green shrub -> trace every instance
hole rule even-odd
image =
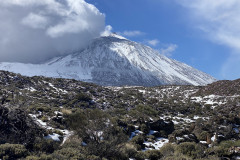
[[[50,107],[46,106],[32,106],[31,108],[38,111],[43,112],[48,112],[52,109]]]
[[[84,147],[90,156],[91,155],[95,155],[100,157],[101,158],[105,157],[107,158],[112,157],[118,154],[120,149],[123,145],[121,145],[129,139],[129,137],[124,133],[123,129],[117,126],[113,125],[110,118],[109,119],[109,115],[102,111],[98,109],[85,109],[87,110],[82,110],[82,112],[76,112],[67,116],[66,117],[67,124],[68,124],[71,129],[73,129],[78,136],[83,139],[83,141],[87,143],[88,145]]]
[[[153,108],[149,106],[145,105],[137,105],[135,109],[133,109],[129,112],[129,116],[130,115],[135,118],[144,119],[142,120],[146,119],[149,119],[149,117],[156,117],[158,114],[158,112]]]
[[[84,160],[84,156],[82,155],[78,149],[74,148],[63,148],[60,150],[55,151],[52,155],[53,158],[58,159],[64,159],[79,160]]]
[[[48,122],[49,120],[47,116],[42,116],[41,120],[44,122]]]
[[[164,157],[166,157],[174,155],[175,149],[176,148],[173,144],[169,143],[167,144],[166,144],[162,147],[160,149],[161,154],[162,153]]]
[[[93,155],[90,155],[85,158],[88,160],[101,160],[101,158],[97,156]]]
[[[62,145],[62,147],[67,148],[75,148],[79,150],[81,149],[82,145],[82,139],[81,139],[76,135],[72,135],[74,136],[69,137],[67,141]]]
[[[141,124],[140,127],[140,129],[143,133],[148,134],[150,130],[147,126],[146,124]]]
[[[152,160],[157,160],[163,157],[162,153],[158,150],[149,150],[145,152],[146,158]]]
[[[134,158],[138,160],[145,160],[146,158],[146,154],[143,152],[138,152],[134,155],[133,159]],[[132,157],[131,156],[131,158],[132,158]]]
[[[126,157],[124,159],[132,158],[136,153],[137,155],[137,150],[136,146],[132,145],[134,144],[127,143],[122,149],[121,147],[121,151],[120,151],[122,155],[122,157]]]
[[[53,132],[61,136],[65,135],[64,134],[62,131],[58,130],[55,129]]]
[[[28,156],[27,155],[26,160],[39,160],[41,159],[37,156]]]
[[[164,158],[162,159],[164,160],[194,160],[192,158],[182,155],[173,155],[175,156],[171,156]]]
[[[214,156],[210,156],[203,158],[197,160],[220,160],[222,159],[217,156],[212,155]]]
[[[204,156],[204,147],[199,144],[197,144],[193,142],[184,142],[177,146],[177,152],[190,157],[195,158],[200,158]]]
[[[224,148],[228,148],[236,146],[234,147],[240,147],[240,140],[236,141],[233,141],[229,140],[230,141],[223,141],[218,145]]]
[[[131,141],[133,144],[137,144],[142,145],[143,144],[145,140],[143,136],[142,135],[138,135],[138,136],[133,137]]]
[[[59,142],[56,142],[50,139],[37,139],[34,146],[33,147],[35,148],[33,148],[35,151],[48,153],[52,153],[58,148],[59,144]]]
[[[147,135],[147,141],[150,142],[154,142],[156,138],[155,136],[151,135]]]
[[[202,141],[206,141],[207,140],[208,132],[207,131],[203,131],[203,133],[202,131],[198,137],[197,136],[198,140]]]
[[[138,136],[133,137],[131,141],[130,141],[133,145],[134,143],[134,145],[137,149],[138,150],[144,149],[145,147],[145,145],[143,144],[145,140],[145,139],[142,135],[138,135]]]
[[[88,94],[84,93],[81,93],[77,94],[75,98],[80,101],[84,101],[88,102],[92,100],[90,96]]]
[[[28,152],[24,145],[16,144],[7,144],[9,143],[0,145],[0,158],[3,159],[7,160],[10,159],[14,159],[26,157],[28,154]]]
[[[53,159],[51,155],[42,154],[39,156],[39,160],[53,160]]]
[[[216,155],[220,157],[226,156],[230,156],[233,154],[230,151],[231,148],[234,147],[232,148],[236,147],[240,147],[240,140],[236,141],[222,141],[219,145],[212,148],[207,149],[207,153],[209,154],[213,154],[213,152],[215,156]]]

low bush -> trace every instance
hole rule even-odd
[[[39,155],[33,156],[34,155],[26,157],[26,160],[53,160],[53,157],[50,155],[43,154]]]
[[[137,105],[136,108],[132,109],[129,113],[129,115],[135,118],[145,120],[146,118],[146,120],[150,118],[148,117],[153,117],[153,118],[157,116],[158,114],[158,112],[152,107],[145,105]]]
[[[146,124],[142,124],[140,125],[140,129],[144,134],[148,134],[150,130],[147,126]]]
[[[0,159],[8,160],[22,158],[26,157],[28,154],[28,152],[24,145],[16,144],[9,144],[8,143],[0,145]]]
[[[161,149],[160,147],[160,152],[162,153],[164,157],[173,156],[175,152],[176,147],[174,147],[176,146],[170,143],[167,143],[169,144],[165,144]]]
[[[138,160],[145,160],[146,158],[146,154],[143,152],[138,152],[134,155],[135,156],[130,158],[134,158]]]
[[[228,140],[230,141],[222,141],[219,145],[215,146],[212,148],[207,149],[207,154],[211,154],[216,155],[219,157],[223,157],[226,156],[228,157],[233,155],[234,153],[234,151],[233,151],[235,147],[240,147],[240,140],[236,141],[232,141]]]
[[[84,93],[78,93],[75,98],[79,100],[80,101],[84,101],[88,102],[92,100],[91,98],[88,94]]]
[[[163,154],[158,150],[149,150],[145,152],[146,158],[152,160],[158,160],[163,157]]]
[[[145,140],[143,136],[142,135],[138,135],[138,136],[133,137],[131,141],[133,144],[143,145],[143,144]]]
[[[56,142],[50,139],[37,139],[35,142],[34,147],[33,145],[33,150],[39,152],[49,153],[53,153],[59,146],[59,142]]]
[[[184,142],[177,146],[177,150],[176,151],[181,154],[188,156],[192,158],[202,158],[204,155],[204,149],[205,149],[202,145],[194,143],[195,142]]]
[[[60,150],[55,151],[52,155],[53,159],[60,159],[64,160],[64,159],[68,160],[66,159],[77,160],[83,160],[85,159],[83,155],[82,155],[78,149],[74,148],[63,148]]]
[[[127,143],[124,147],[122,147],[120,152],[122,153],[122,157],[126,157],[124,158],[127,159],[134,157],[134,155],[138,153],[137,150],[136,146],[132,145],[134,144]]]
[[[193,160],[193,159],[184,155],[176,155],[174,156],[170,156],[162,159],[165,160]]]

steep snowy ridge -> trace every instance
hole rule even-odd
[[[169,58],[160,54],[155,50],[147,46],[134,42],[128,40],[122,37],[112,34],[112,35],[95,39],[87,48],[82,51],[63,57],[56,58],[43,64],[4,63],[0,63],[0,69],[22,74],[22,75],[31,76],[40,75],[50,77],[70,78],[95,83],[102,85],[117,86],[127,85],[150,86],[169,84],[180,84],[205,85],[214,82],[214,78],[185,64]]]

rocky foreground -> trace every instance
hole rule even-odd
[[[237,159],[240,153],[240,135],[239,131],[240,127],[240,80],[230,81],[221,81],[215,82],[206,86],[169,86],[147,87],[104,87],[93,84],[67,79],[60,79],[40,77],[27,77],[4,71],[0,71],[0,135],[0,159],[97,159],[162,159]]]

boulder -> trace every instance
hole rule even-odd
[[[149,122],[150,131],[151,130],[158,131],[160,131],[158,132],[163,131],[167,134],[171,134],[174,130],[174,125],[172,121],[165,121],[161,119],[158,120],[153,122]]]

